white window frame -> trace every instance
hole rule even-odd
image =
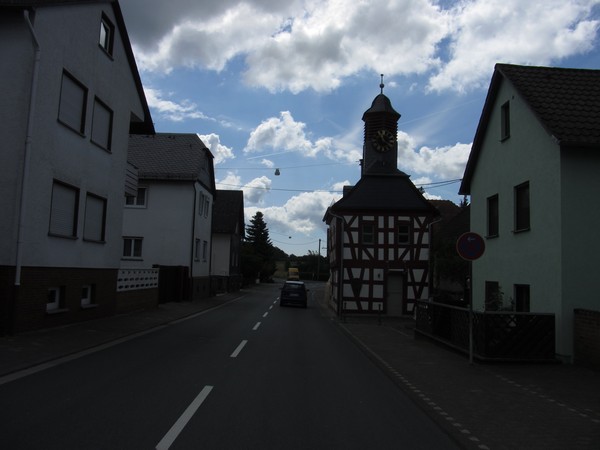
[[[99,45],[108,55],[112,57],[113,53],[114,40],[115,28],[112,22],[108,18],[105,14],[102,14],[100,26],[99,41]]]
[[[93,300],[94,294],[94,286],[92,285],[83,285],[81,289],[81,306],[84,307],[88,307],[94,304]],[[85,296],[84,293],[85,291],[87,291]]]
[[[132,196],[126,195],[125,198],[125,207],[130,208],[147,208],[148,196],[148,187],[138,187],[136,196]],[[143,192],[143,195],[140,195],[140,192]]]
[[[131,260],[143,260],[143,237],[125,236],[123,238],[123,248],[122,259]],[[139,255],[136,255],[136,243],[139,243]]]
[[[65,286],[56,286],[48,288],[47,294],[46,313],[53,313],[60,312],[66,310],[64,306],[65,294]],[[51,296],[54,300],[50,302]]]

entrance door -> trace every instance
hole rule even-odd
[[[403,314],[404,294],[404,272],[389,272],[387,279],[387,316],[400,316]]]

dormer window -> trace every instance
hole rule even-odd
[[[501,106],[501,140],[507,140],[510,136],[510,102],[508,101]]]
[[[99,44],[102,49],[112,56],[113,52],[114,34],[114,26],[110,20],[104,15],[102,15],[100,29]]]

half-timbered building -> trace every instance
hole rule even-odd
[[[345,188],[343,197],[328,208],[323,219],[328,225],[328,254],[331,270],[331,305],[339,314],[350,313],[385,314],[394,316],[412,314],[415,301],[428,298],[430,286],[430,225],[437,212],[410,180],[409,176],[398,169],[398,154],[397,133],[400,114],[394,110],[388,97],[384,95],[382,83],[380,92],[362,118],[365,124],[361,179],[353,186]]]

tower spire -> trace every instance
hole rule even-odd
[[[380,84],[379,86],[381,90],[381,94],[383,94],[384,82],[383,83],[384,74],[380,74],[381,80]]]

